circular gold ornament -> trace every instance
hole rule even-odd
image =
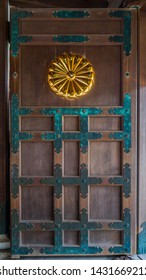
[[[63,97],[69,99],[75,99],[80,97],[88,93],[92,86],[94,82],[94,71],[92,66],[90,62],[84,57],[83,56],[71,53],[67,53],[60,56],[59,56],[51,62],[49,69],[48,78],[48,82],[50,86],[51,90],[61,97]]]

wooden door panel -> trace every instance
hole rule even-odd
[[[32,142],[26,141],[28,142],[22,141],[21,146],[21,176],[52,176],[53,174],[53,143],[51,142],[44,142],[46,143],[40,142]],[[41,150],[41,154],[40,152]]]
[[[45,220],[54,220],[54,216],[53,211],[54,207],[53,196],[53,186],[47,186],[43,189],[39,186],[24,186],[20,188],[21,196],[21,220],[25,221],[26,220]]]
[[[63,210],[64,215],[63,219],[66,220],[74,220],[79,221],[79,212],[80,214],[79,205],[79,199],[80,191],[79,186],[65,185],[63,187],[64,200],[63,203]]]
[[[90,117],[89,122],[89,130],[92,131],[117,131],[121,130],[121,119],[117,117],[112,118],[108,117],[109,118],[105,117],[99,117],[93,116],[95,117]]]
[[[121,186],[104,186],[100,187],[100,186],[91,185],[90,187],[89,185],[89,216],[91,220],[103,219],[108,220],[121,220],[121,214],[122,208],[121,201],[122,199],[121,194],[122,196]],[[104,208],[102,205],[104,200]]]
[[[121,175],[121,170],[120,147],[121,146],[120,142],[102,142],[90,141],[89,153],[90,153],[89,169],[89,173],[91,176],[100,175]]]
[[[111,105],[116,106],[120,105],[121,91],[121,71],[120,58],[121,48],[118,44],[118,46],[97,46],[96,48],[91,46],[82,47],[72,46],[58,46],[52,47],[37,46],[21,47],[21,65],[23,80],[21,80],[21,106],[66,106],[70,107],[75,106],[90,106]],[[48,85],[47,80],[48,68],[50,63],[52,59],[65,52],[71,52],[79,54],[84,54],[89,60],[92,64],[95,72],[96,72],[96,87],[94,86],[88,94],[87,96],[82,97],[82,99],[74,100],[73,102],[63,99],[61,99],[52,92]],[[115,73],[117,73],[117,76],[115,80]],[[35,67],[37,62],[37,68]],[[104,80],[107,83],[103,83]],[[103,94],[98,94],[101,92]]]
[[[56,9],[40,10],[12,10],[11,51],[11,184],[12,256],[29,255],[33,256],[54,255],[98,255],[134,253],[136,248],[136,237],[135,232],[136,218],[136,207],[135,203],[136,191],[136,69],[136,22],[137,12],[133,10],[102,10],[97,9],[81,10]],[[48,84],[48,68],[52,60],[64,53],[72,53],[79,54],[87,58],[92,65],[95,73],[95,82],[89,93],[80,98],[73,100],[61,98],[52,92]]]
[[[80,24],[80,23],[81,22],[76,20],[76,25],[74,24],[74,20],[68,22],[67,27],[65,22],[61,20],[57,20],[56,22],[47,20],[46,21],[41,19],[42,20],[34,20],[32,25],[32,22],[26,20],[22,21],[20,29],[20,34],[30,35],[31,34],[69,34],[80,34],[84,33],[95,34],[109,34],[113,33],[118,34],[122,33],[122,26],[120,20],[115,23],[114,21],[106,20],[104,24],[103,26],[103,21],[98,21],[98,24],[93,24],[93,22],[84,22],[84,24]]]
[[[21,235],[20,239],[21,241],[21,246],[33,246],[37,247],[41,245],[42,246],[53,246],[54,244],[54,235],[53,231],[45,231],[47,232],[41,231],[30,231],[32,232],[25,231],[21,231]]]
[[[118,246],[123,244],[122,243],[121,235],[120,231],[98,231],[92,230],[91,232],[90,230],[89,241],[92,246],[94,246],[92,245],[97,246],[99,244],[99,240],[100,240],[100,244],[105,247],[107,246],[108,247],[111,245],[117,244]]]
[[[53,117],[49,116],[51,117],[38,118],[40,117],[22,117],[21,120],[21,130],[24,131],[53,131]]]

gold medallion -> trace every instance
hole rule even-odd
[[[94,82],[94,71],[92,66],[90,62],[84,57],[83,56],[71,53],[66,53],[60,56],[59,56],[51,62],[49,69],[48,76],[48,82],[52,91],[58,95],[58,96],[63,97],[67,99],[75,99],[80,97],[88,93],[92,86]]]

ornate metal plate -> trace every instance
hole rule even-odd
[[[84,57],[83,56],[70,53],[70,54],[66,53],[58,57],[51,62],[49,69],[48,78],[48,82],[51,88],[51,90],[61,97],[63,97],[69,99],[75,99],[80,97],[86,94],[91,88],[94,82],[94,71],[92,66],[88,60]]]

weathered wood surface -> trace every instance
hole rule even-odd
[[[8,2],[3,0],[4,1],[0,1],[0,234],[2,234],[6,233],[7,229],[6,222],[6,206],[7,200],[6,196],[9,197],[9,192],[7,192],[7,182],[8,174],[7,163],[8,151],[8,147],[7,142],[8,144],[7,122],[7,92],[8,87],[7,68],[7,32],[8,28],[7,21],[7,16]],[[8,223],[9,219],[7,216],[7,221]]]

